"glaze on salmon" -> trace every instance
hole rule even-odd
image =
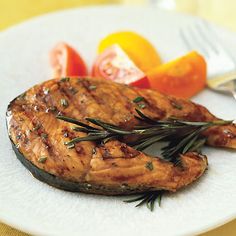
[[[160,189],[175,191],[191,183],[202,175],[207,167],[207,160],[205,156],[192,152],[181,155],[182,166],[176,166],[172,163],[164,161],[160,158],[151,156],[138,151],[117,140],[110,141],[103,145],[88,141],[77,143],[74,148],[69,149],[64,143],[77,136],[85,136],[85,133],[72,131],[73,125],[57,119],[56,115],[61,114],[85,122],[86,117],[95,118],[129,129],[137,125],[139,121],[135,117],[135,108],[139,108],[140,104],[132,101],[139,96],[145,98],[142,102],[142,112],[148,116],[157,119],[165,119],[172,116],[191,121],[212,121],[217,119],[204,107],[185,100],[163,95],[155,91],[135,88],[102,79],[88,78],[66,78],[64,79],[55,79],[47,81],[35,86],[22,95],[13,100],[9,105],[7,114],[9,135],[18,157],[22,162],[37,178],[54,186],[65,190],[112,195],[126,194]],[[236,128],[234,124],[229,126],[213,127],[204,133],[208,140],[208,145],[236,148]]]

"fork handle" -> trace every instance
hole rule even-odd
[[[214,89],[216,88],[222,84],[226,82],[233,81],[231,80],[236,80],[236,71],[231,72],[226,74],[220,75],[222,76],[217,76],[211,79],[208,79],[207,84],[210,88]]]

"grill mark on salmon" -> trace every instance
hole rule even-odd
[[[93,90],[97,89],[96,85],[92,85],[88,80],[83,80],[80,82],[81,84],[85,89],[88,95],[89,94],[93,100],[93,102],[94,102],[99,105],[104,105],[104,104],[101,98],[96,96],[94,92],[93,94]],[[94,89],[89,88],[92,86],[95,86]]]
[[[91,103],[96,104],[97,104],[97,108],[93,110],[97,110],[98,113],[99,111],[98,116],[99,116],[100,112],[102,114],[106,114],[105,117],[106,115],[105,119],[109,122],[110,122],[110,118],[114,116],[115,112],[114,113],[114,108],[112,109],[109,104],[105,103],[104,102],[102,98],[102,97],[96,96],[96,93],[98,93],[99,88],[96,83],[91,84],[91,83],[85,80],[86,81],[82,81],[81,83],[84,87],[86,90],[88,94],[88,98],[89,98],[92,100]],[[92,90],[88,88],[91,86],[96,86],[96,88]],[[96,118],[97,116],[96,112],[95,111],[94,118]],[[111,109],[108,109],[109,108]]]
[[[196,105],[193,111],[183,116],[183,119],[190,121],[199,121],[199,122],[208,120],[209,122],[209,119],[206,119],[206,115],[205,115],[203,111],[202,113],[202,107],[200,105]]]
[[[124,103],[120,106],[125,110],[124,114],[124,118],[122,120],[119,118],[117,119],[119,119],[117,123],[120,127],[124,128],[129,129],[134,126],[137,125],[138,122],[137,121],[134,117],[135,111],[135,107],[133,101],[138,95],[136,92],[137,91],[128,92],[126,91],[130,89],[129,88],[128,86],[124,86],[123,88],[118,90],[118,97],[120,98],[119,102],[120,101]],[[120,112],[119,110],[118,112]]]
[[[150,94],[146,93],[142,93],[144,92],[141,90],[138,92],[137,90],[138,95],[142,97],[144,97],[144,103],[147,104],[148,111],[151,111],[152,113],[153,118],[158,119],[164,119],[166,117],[166,113],[165,110],[159,108],[156,103],[155,101]]]
[[[101,100],[96,97],[93,93],[97,90],[97,86],[94,90],[90,90],[89,87],[89,86],[93,85],[87,81],[85,81],[78,80],[78,82],[77,82],[81,91],[79,98],[82,95],[84,98],[83,106],[80,110],[80,111],[83,110],[82,114],[85,111],[82,118],[84,118],[88,116],[95,118],[96,117],[100,115],[98,114],[104,114],[106,120],[109,120],[109,116],[112,111],[113,110],[106,111],[106,109],[104,106],[104,105]],[[96,83],[93,84],[94,85],[96,86]]]
[[[33,110],[30,112],[25,113],[32,122],[32,124],[41,124],[41,126],[35,133],[39,138],[40,136],[41,142],[45,144],[48,151],[49,156],[55,161],[61,161],[61,157],[60,156],[56,150],[57,147],[53,143],[52,141],[56,141],[55,143],[59,142],[57,140],[57,135],[53,135],[56,133],[47,132],[48,129],[43,126],[46,125],[46,121],[45,123],[44,120],[42,120],[40,115],[35,115]],[[63,172],[60,171],[59,173],[64,173],[64,170],[69,169],[66,167],[62,168],[62,167],[58,169],[63,169]],[[47,114],[47,122],[50,121],[50,114]],[[55,129],[54,132],[56,131]]]

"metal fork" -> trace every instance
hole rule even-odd
[[[236,100],[236,64],[233,58],[223,47],[218,40],[216,34],[207,22],[202,20],[185,28],[180,30],[180,36],[188,50],[196,50],[203,54],[207,61],[208,71],[208,80],[207,85],[212,89],[219,92],[229,93],[233,95]]]

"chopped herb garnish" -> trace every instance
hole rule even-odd
[[[50,91],[50,89],[48,88],[44,88],[44,94],[47,95]]]
[[[94,90],[98,87],[95,85],[90,85],[89,88],[89,90]]]
[[[68,105],[69,105],[67,100],[65,99],[61,99],[60,101],[62,106],[64,107],[68,107]]]
[[[63,79],[62,77],[60,81],[63,82],[67,82],[71,79],[68,77],[64,77]]]
[[[134,103],[138,103],[144,100],[144,98],[140,96],[136,97],[133,101]]]
[[[57,111],[57,108],[54,106],[53,106],[49,108],[51,111]]]
[[[45,163],[47,159],[47,157],[46,156],[42,156],[38,158],[38,162],[41,163]]]
[[[44,133],[42,133],[41,136],[43,139],[47,139],[48,138],[48,134]]]
[[[145,167],[151,171],[154,169],[153,164],[152,162],[147,162],[145,166]]]
[[[172,107],[178,109],[178,110],[182,110],[182,108],[183,108],[181,104],[177,103],[177,102],[172,100],[171,103]]]
[[[22,136],[22,134],[18,134],[17,136],[16,134],[16,139],[19,140]]]
[[[71,87],[70,86],[69,91],[74,95],[79,91],[73,87]]]
[[[46,109],[46,113],[50,112],[54,112],[53,113],[59,110],[57,110],[57,107],[53,106],[51,107],[50,107]]]
[[[141,103],[142,104],[138,104],[138,107],[141,109],[143,109],[147,106],[145,104]]]
[[[42,126],[41,124],[37,124],[34,128],[33,126],[33,131],[35,131],[39,130]]]

